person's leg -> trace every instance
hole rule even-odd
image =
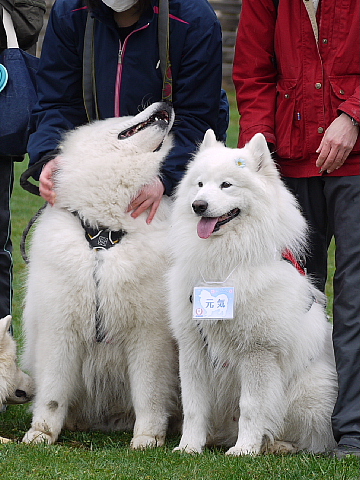
[[[13,162],[11,158],[0,156],[0,318],[12,313],[12,256],[11,227],[10,201],[13,185]]]
[[[329,221],[333,225],[336,245],[336,269],[334,277],[334,316],[333,339],[339,386],[338,396],[332,418],[334,436],[340,447],[347,445],[358,449],[357,455],[360,455],[360,176],[350,177],[327,177],[325,184],[325,192],[328,202]],[[348,453],[353,453],[357,450],[353,450]]]
[[[327,278],[327,267],[328,249],[332,234],[329,230],[327,214],[326,201],[323,190],[324,184],[322,177],[300,178],[293,178],[285,177],[283,179],[290,191],[294,194],[298,201],[302,212],[307,221],[309,229],[308,238],[308,253],[306,256],[306,270],[308,275],[313,279],[315,284],[320,290],[324,292]]]

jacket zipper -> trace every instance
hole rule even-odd
[[[120,103],[121,85],[122,81],[123,65],[123,60],[125,53],[126,47],[128,40],[131,35],[148,27],[149,23],[131,32],[125,39],[123,45],[119,39],[118,63],[117,68],[117,72],[115,86],[115,100],[114,111],[115,117],[119,117],[121,113]]]

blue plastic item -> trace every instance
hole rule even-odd
[[[1,64],[0,65],[0,92],[3,90],[7,83],[8,79],[8,73],[6,68]]]

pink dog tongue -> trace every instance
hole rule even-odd
[[[202,217],[198,224],[197,228],[197,232],[199,237],[205,239],[209,238],[210,236],[213,232],[216,224],[218,220],[218,217],[212,218],[214,217]]]

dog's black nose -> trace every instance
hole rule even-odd
[[[205,201],[201,200],[197,200],[193,202],[192,207],[195,213],[199,215],[201,215],[205,212],[208,207],[208,203]]]
[[[16,390],[15,392],[15,396],[19,398],[24,397],[26,397],[26,392],[22,390]]]

